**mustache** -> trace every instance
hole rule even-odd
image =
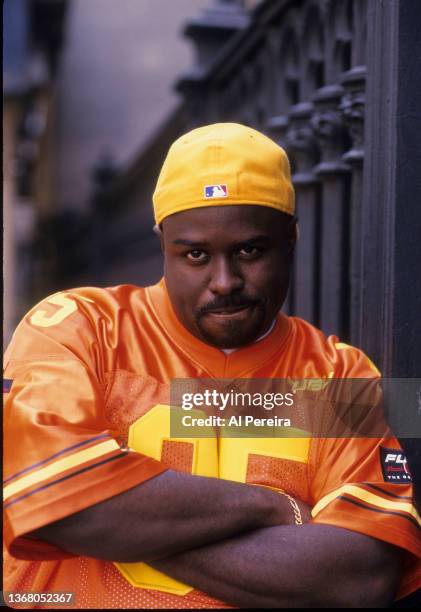
[[[260,303],[260,300],[251,298],[251,297],[243,295],[239,296],[235,296],[231,296],[221,297],[210,302],[198,310],[197,315],[199,317],[216,310],[220,310],[226,308],[239,308],[257,305]]]

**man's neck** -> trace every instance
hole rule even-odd
[[[274,327],[276,322],[276,318],[275,318],[272,323],[268,330],[261,336],[257,339],[255,340],[253,344],[254,344],[262,340],[270,334]],[[229,348],[219,349],[223,352],[227,355],[228,355],[244,347],[238,347],[236,348]]]

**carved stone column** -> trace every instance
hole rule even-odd
[[[320,324],[325,333],[338,335],[348,340],[349,324],[349,283],[347,270],[349,255],[349,209],[350,205],[349,194],[350,189],[349,174],[350,167],[343,161],[342,156],[348,145],[348,140],[339,104],[344,91],[340,85],[330,85],[317,90],[313,97],[314,111],[311,122],[315,132],[321,154],[321,160],[314,169],[322,184],[321,236],[320,287],[321,294],[320,307]]]
[[[362,174],[364,155],[364,126],[365,104],[365,88],[366,70],[365,66],[358,66],[342,74],[341,80],[344,90],[340,106],[352,145],[345,153],[342,158],[352,168],[351,190],[350,249],[350,339],[353,344],[360,345],[362,339],[360,333],[361,302],[362,264],[362,242],[363,238],[362,223]]]
[[[286,136],[286,143],[293,169],[293,182],[295,187],[297,216],[299,220],[300,239],[297,244],[295,259],[295,268],[294,272],[295,286],[294,314],[318,325],[319,287],[319,271],[317,254],[320,250],[318,224],[318,220],[320,216],[320,186],[318,178],[313,170],[318,157],[317,141],[310,121],[313,109],[313,103],[305,102],[291,107],[289,114],[289,126]]]

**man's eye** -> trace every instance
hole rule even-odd
[[[203,251],[199,249],[195,249],[190,251],[186,254],[186,257],[191,261],[198,262],[202,262],[206,260],[207,258],[207,254]]]
[[[257,247],[253,246],[245,246],[240,249],[239,248],[238,254],[242,257],[250,258],[258,256],[261,252],[261,249]]]

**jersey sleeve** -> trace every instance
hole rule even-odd
[[[317,441],[317,453],[314,458],[312,486],[312,497],[314,501],[312,512],[312,522],[346,528],[387,542],[410,552],[404,559],[405,571],[398,596],[402,597],[421,585],[421,541],[420,532],[421,520],[413,501],[411,477],[404,454],[397,440],[389,430],[382,438],[361,434],[357,436],[348,435],[338,438],[322,438]],[[361,351],[338,343],[341,351],[345,352],[344,359],[340,360],[343,369],[337,375],[344,378],[377,377],[378,370]],[[377,410],[378,406],[371,404],[371,410]]]
[[[100,339],[100,329],[112,326],[112,305],[106,304],[109,314],[99,316],[94,300],[71,292],[52,296],[33,309],[20,323],[6,352],[3,388],[4,396],[4,528],[5,542],[12,556],[25,559],[56,559],[72,556],[51,545],[26,535],[30,532],[123,492],[157,475],[166,469],[160,462],[121,446],[108,429],[103,410],[104,386],[103,371],[112,352]]]

